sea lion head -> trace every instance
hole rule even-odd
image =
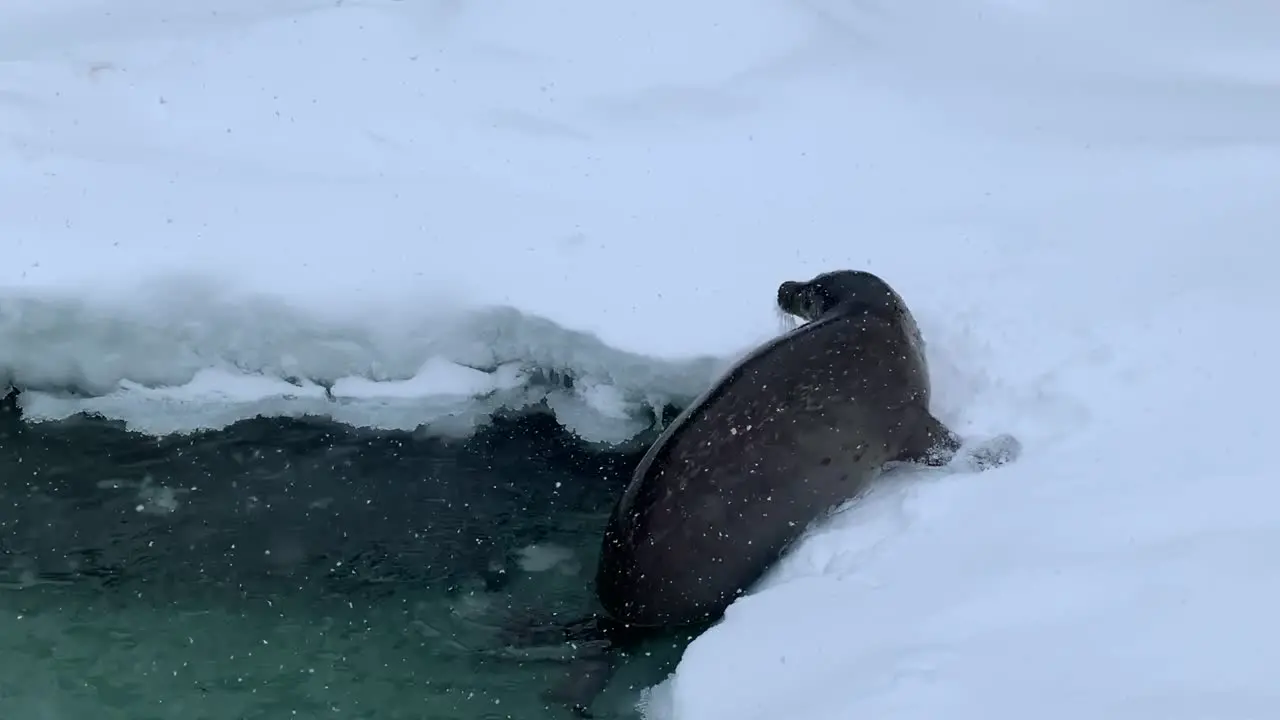
[[[906,312],[905,304],[897,293],[882,279],[870,272],[849,270],[841,270],[821,274],[806,282],[787,281],[778,286],[777,301],[779,310],[807,321],[813,321],[843,306],[861,306],[876,310],[884,310],[896,313]]]
[[[840,314],[859,310],[890,318],[902,324],[917,346],[923,347],[923,341],[915,321],[902,298],[887,282],[871,272],[852,270],[839,270],[820,274],[808,281],[784,281],[779,287],[777,293],[777,306],[781,312],[811,322],[834,313]]]

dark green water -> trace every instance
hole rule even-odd
[[[158,442],[89,418],[55,425],[23,425],[10,414],[0,420],[0,675],[0,718],[19,720],[191,720],[568,718],[539,696],[565,665],[534,653],[513,654],[504,646],[502,628],[515,616],[556,612],[567,619],[589,610],[591,580],[603,521],[639,456],[587,452],[545,417],[498,423],[464,443],[357,431],[321,423],[269,420],[246,421],[223,431]],[[638,689],[660,680],[664,658],[626,665],[596,706],[599,717],[632,717]]]

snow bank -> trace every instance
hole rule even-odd
[[[666,406],[683,404],[707,386],[724,361],[712,357],[662,358],[612,348],[594,336],[507,307],[427,312],[387,310],[383,313],[315,313],[269,298],[222,292],[194,281],[136,289],[116,299],[51,292],[0,295],[0,372],[22,390],[20,404],[25,417],[33,421],[59,419],[83,412],[122,420],[139,432],[163,434],[223,426],[252,416],[315,416],[363,427],[424,430],[463,437],[497,413],[552,412],[564,426],[593,443],[623,443],[650,428]]]

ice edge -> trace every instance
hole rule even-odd
[[[219,429],[256,417],[321,418],[358,428],[423,432],[429,435],[466,437],[496,417],[549,411],[564,428],[591,445],[626,446],[657,426],[665,409],[684,406],[704,390],[730,361],[727,357],[656,358],[611,347],[596,336],[508,307],[441,313],[395,322],[347,324],[307,317],[282,305],[206,305],[194,314],[171,307],[162,314],[43,299],[0,300],[0,384],[19,390],[18,406],[25,421],[39,424],[87,414],[121,422],[131,431],[157,436]]]

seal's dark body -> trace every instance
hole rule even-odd
[[[718,619],[731,602],[751,587],[812,522],[862,492],[892,460],[944,465],[959,451],[961,440],[930,413],[930,378],[920,332],[904,302],[886,282],[866,271],[838,271],[820,275],[807,282],[784,281],[777,290],[778,308],[810,322],[769,342],[745,356],[670,424],[642,458],[606,526],[596,577],[596,594],[604,612],[559,629],[565,639],[590,652],[578,659],[548,696],[584,715],[611,677],[619,655],[670,628],[705,626]],[[1008,452],[974,464],[990,467],[1012,459]],[[1010,440],[1006,449],[1016,453],[1016,441]]]
[[[712,620],[757,580],[810,523],[862,491],[891,460],[925,460],[932,449],[954,451],[959,442],[929,414],[930,381],[917,325],[896,293],[872,274],[830,273],[806,284],[786,283],[779,289],[779,304],[785,311],[813,317],[811,321],[749,353],[672,423],[644,456],[607,524],[596,580],[599,600],[613,620],[633,626],[676,626]]]

